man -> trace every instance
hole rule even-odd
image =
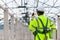
[[[38,10],[37,8],[37,13],[38,17],[33,19],[34,20],[30,20],[29,29],[30,30],[32,31],[34,36],[34,40],[50,40],[50,36],[49,36],[51,31],[56,31],[51,29],[55,29],[56,28],[55,25],[53,25],[52,21],[48,18],[45,16],[44,15],[44,11]]]

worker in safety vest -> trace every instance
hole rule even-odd
[[[34,40],[50,40],[51,31],[55,31],[56,27],[55,26],[49,18],[48,18],[44,15],[44,11],[39,10],[39,7],[37,10],[38,17],[33,19],[34,20],[30,20],[29,29],[29,30],[33,32],[34,38]],[[53,35],[52,34],[52,36],[53,36]]]

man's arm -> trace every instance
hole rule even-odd
[[[38,26],[37,25],[35,17],[34,19],[30,20],[29,27],[30,32],[31,31],[35,31],[37,29],[34,29]]]
[[[55,30],[56,32],[56,27],[50,19],[50,26],[54,32]]]

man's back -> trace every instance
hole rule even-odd
[[[43,15],[39,15],[41,16],[38,16],[38,20],[40,27],[42,27],[42,24],[40,20],[39,19],[41,19],[45,27],[47,22],[47,17]]]
[[[54,28],[56,28],[53,24],[49,18],[48,21],[48,25],[47,22],[47,17],[43,15],[39,15],[41,16],[38,16],[37,21],[35,17],[34,19],[30,21],[29,29],[33,32],[37,30],[35,29],[39,27],[39,30],[42,32],[43,32],[43,25],[41,24],[43,23],[45,27],[47,24],[47,28],[51,28],[49,27]],[[37,39],[42,38],[41,40],[44,40],[45,38],[44,34],[40,33],[36,34],[39,35],[39,38],[37,36],[36,39],[37,40],[39,40]],[[49,40],[49,33],[47,33],[47,36]],[[39,17],[42,21],[42,23],[41,22],[39,19]],[[42,29],[40,29],[41,27]],[[39,23],[39,26],[38,25]],[[52,26],[51,27],[51,25],[52,25]]]
[[[32,27],[32,30],[34,30],[34,28],[32,27],[32,24],[33,26],[38,27],[38,23],[39,23],[40,28],[42,28],[42,25],[40,21],[38,18],[40,18],[42,21],[45,27],[46,26],[46,22],[47,22],[47,17],[43,15],[40,15],[40,16],[39,15],[36,21],[36,18],[35,18],[34,19],[30,21],[30,25],[29,26]],[[50,26],[50,21],[48,21],[48,26]],[[37,21],[39,21],[37,22]],[[31,30],[31,29],[29,28]],[[48,19],[49,20],[49,19]]]

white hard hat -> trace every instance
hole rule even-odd
[[[44,5],[43,7],[42,3],[38,3],[38,5],[37,10],[42,11],[44,11]]]

